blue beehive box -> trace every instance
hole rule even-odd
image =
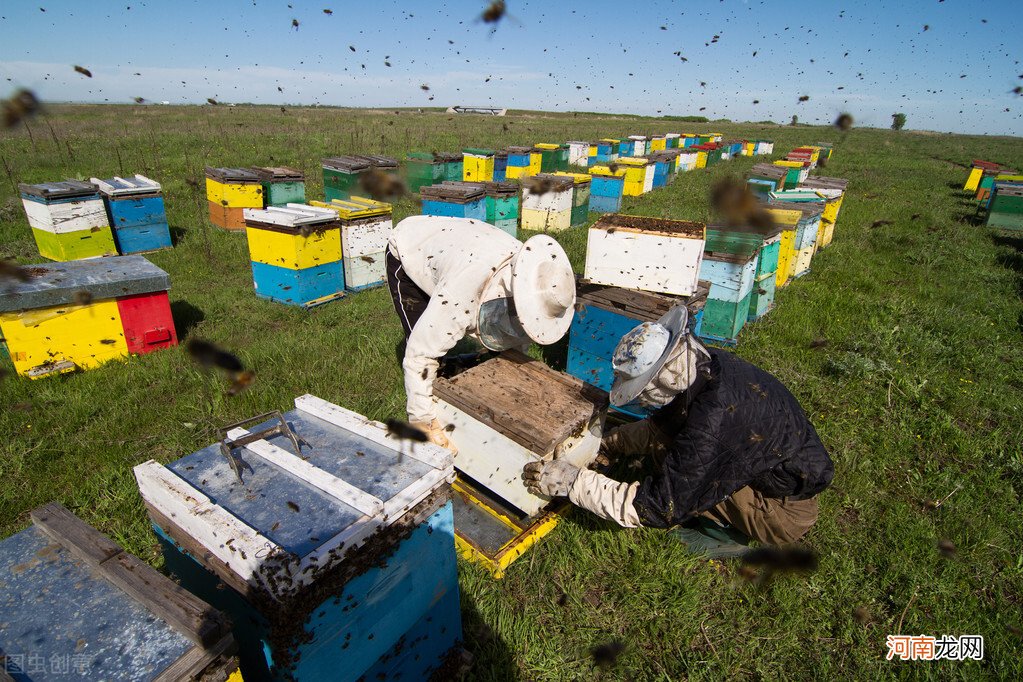
[[[700,324],[708,291],[708,283],[701,282],[695,295],[691,297],[682,297],[580,282],[577,288],[577,304],[569,334],[567,373],[606,391],[610,391],[613,379],[612,357],[619,341],[628,332],[644,322],[654,322],[676,305],[685,305],[689,312],[689,326],[695,333]],[[650,412],[640,405],[629,405],[617,410],[633,416],[645,416]]]
[[[113,682],[192,679],[226,682],[239,668],[233,656],[235,645],[227,623],[220,613],[161,574],[70,513],[59,504],[51,503],[31,512],[33,526],[0,542],[0,679],[24,682],[107,680]]]
[[[494,156],[494,167],[493,182],[502,182],[506,181],[507,177],[508,153],[505,151],[497,151]]]
[[[103,197],[109,221],[119,253],[123,255],[153,251],[172,247],[171,238],[160,184],[141,175],[126,178],[116,177],[106,179],[91,178],[91,183],[97,186]]]
[[[590,212],[613,213],[618,212],[621,208],[625,180],[623,175],[603,175],[593,174],[591,169],[592,176],[589,208]]]
[[[450,452],[434,445],[393,439],[384,425],[307,394],[295,400],[296,409],[281,415],[261,415],[249,429],[226,427],[225,440],[164,466],[152,460],[134,468],[139,488],[163,547],[166,564],[186,588],[207,599],[233,618],[244,680],[358,680],[369,672],[400,664],[409,679],[427,679],[461,637],[450,483],[455,476]],[[405,659],[399,654],[415,641],[420,655]],[[429,645],[422,644],[424,631],[428,631]]]
[[[423,215],[428,215],[449,217],[470,218],[485,222],[487,217],[485,194],[484,189],[479,185],[474,183],[446,182],[440,185],[425,187],[421,189]]]

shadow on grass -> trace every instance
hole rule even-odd
[[[471,596],[462,591],[461,596],[461,607],[463,634],[466,649],[473,655],[472,666],[467,679],[509,680],[513,681],[522,679],[511,650],[494,628],[485,622],[478,610]]]
[[[177,333],[179,340],[187,336],[194,327],[205,319],[205,315],[203,311],[187,301],[181,300],[170,303],[171,311]]]
[[[169,229],[173,246],[177,246],[182,240],[187,233],[187,231],[185,228],[176,226],[170,226]]]

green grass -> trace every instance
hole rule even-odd
[[[777,152],[819,141],[841,142],[824,173],[851,179],[832,247],[815,258],[812,273],[779,292],[775,311],[743,331],[738,353],[781,377],[803,404],[837,463],[834,485],[821,496],[821,519],[806,540],[820,554],[820,571],[756,587],[740,579],[732,566],[695,560],[658,530],[620,530],[577,511],[496,582],[474,565],[460,564],[466,632],[478,679],[871,679],[900,677],[1021,679],[1023,572],[1020,493],[1023,487],[1023,236],[999,235],[972,224],[973,202],[960,190],[973,157],[1019,166],[1023,143],[1016,139],[853,130],[847,137],[827,128],[687,123],[678,133],[718,128],[727,136],[774,138]],[[401,333],[386,292],[376,289],[306,312],[258,300],[253,293],[244,237],[210,228],[202,189],[202,165],[289,164],[307,171],[309,198],[321,196],[319,158],[351,152],[390,154],[673,131],[655,119],[527,114],[496,118],[324,109],[118,107],[56,107],[31,123],[34,143],[24,129],[0,135],[0,154],[14,181],[33,182],[139,172],[163,182],[176,248],[150,257],[172,277],[171,298],[180,336],[208,338],[236,351],[259,375],[254,387],[236,398],[225,397],[223,378],[200,373],[179,348],[80,374],[34,382],[8,376],[0,386],[0,537],[25,527],[29,510],[54,498],[157,566],[159,557],[130,467],[150,458],[168,462],[210,443],[218,426],[270,409],[288,409],[294,396],[309,392],[375,418],[403,415],[404,395],[395,349]],[[754,159],[738,159],[681,176],[670,187],[624,203],[625,212],[690,219],[708,219],[708,189],[715,178],[746,171]],[[909,634],[982,634],[986,659],[980,663],[886,663],[885,635],[899,631]],[[39,260],[12,182],[0,174],[0,254],[26,263]],[[627,645],[616,667],[594,670],[588,649],[615,639]],[[578,270],[583,266],[585,229],[558,234]],[[956,557],[944,559],[936,549],[942,538],[955,543]],[[866,623],[852,617],[857,606],[870,612]],[[397,207],[399,219],[415,209],[408,201]],[[820,336],[829,343],[813,351],[807,344]],[[872,229],[879,218],[895,224]]]

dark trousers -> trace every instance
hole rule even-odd
[[[396,312],[402,325],[406,341],[409,337],[413,329],[427,307],[430,297],[409,278],[402,265],[401,261],[388,250],[386,254],[386,271],[388,286]]]

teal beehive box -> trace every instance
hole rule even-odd
[[[265,207],[274,206],[278,207],[285,206],[289,203],[306,203],[304,172],[288,167],[254,167],[250,169],[257,175],[262,183]]]
[[[134,468],[139,489],[164,550],[165,564],[187,588],[231,616],[244,680],[354,681],[394,663],[395,653],[415,644],[428,621],[430,644],[403,665],[403,679],[429,679],[461,637],[450,483],[454,477],[452,453],[437,446],[393,438],[383,424],[307,394],[296,399],[294,411],[267,414],[220,430],[221,441],[164,466],[151,460]]]

